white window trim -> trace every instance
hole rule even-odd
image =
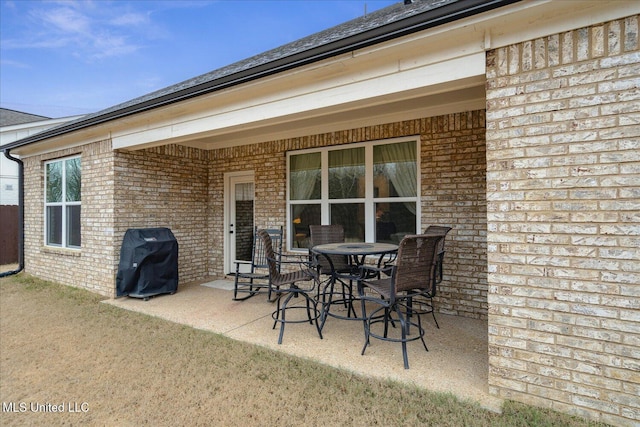
[[[76,158],[80,159],[82,166],[81,156],[79,155],[66,157],[54,159],[44,162],[44,179],[43,198],[44,202],[43,223],[44,224],[43,231],[43,241],[45,246],[49,248],[60,248],[78,251],[81,249],[81,246],[72,246],[67,243],[67,223],[66,218],[67,214],[66,209],[67,206],[80,206],[82,205],[81,201],[66,202],[66,176],[64,163],[68,160],[71,160]],[[61,162],[63,165],[63,170],[62,177],[63,181],[62,188],[63,193],[62,194],[61,202],[47,202],[47,164]],[[62,206],[62,216],[61,220],[62,224],[62,244],[51,244],[47,242],[48,229],[49,225],[47,219],[47,207],[52,206]]]
[[[376,202],[393,202],[416,201],[416,229],[419,234],[421,228],[421,170],[420,135],[415,136],[392,138],[340,145],[336,145],[291,151],[287,151],[286,166],[286,232],[289,237],[295,234],[291,228],[292,221],[291,214],[291,206],[297,204],[321,204],[322,224],[328,224],[330,215],[330,203],[346,203],[350,202],[365,203],[365,238],[366,242],[372,242],[375,234],[374,207]],[[374,199],[373,182],[373,146],[382,145],[411,141],[416,142],[416,165],[417,169],[416,178],[416,197],[405,197],[383,198]],[[365,199],[329,199],[328,178],[328,151],[359,147],[365,147]],[[321,200],[308,200],[290,201],[290,156],[295,155],[321,152]],[[287,247],[288,251],[304,251],[301,249],[292,247],[292,239],[288,238]]]

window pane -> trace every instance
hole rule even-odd
[[[66,201],[81,201],[81,175],[80,158],[73,158],[75,159],[66,160],[65,165],[66,191]]]
[[[67,206],[66,213],[66,224],[67,242],[67,246],[81,247],[80,219],[81,207],[82,206],[76,205],[72,206]]]
[[[304,204],[300,205],[291,205],[291,217],[292,219],[291,230],[293,230],[294,238],[292,244],[293,247],[304,248],[308,247],[308,239],[310,235],[309,225],[317,225],[321,224],[321,206],[318,204]]]
[[[235,183],[235,237],[235,260],[252,260],[252,247],[254,235],[254,183]]]
[[[62,162],[54,162],[46,164],[46,202],[62,202]]]
[[[47,216],[47,244],[54,245],[62,245],[62,206],[49,206],[46,208]]]
[[[364,204],[360,203],[351,203],[349,204],[332,204],[330,209],[331,219],[331,224],[343,225],[345,233],[345,241],[365,241],[365,235]]]
[[[374,184],[375,192],[374,197],[378,198],[397,197],[417,197],[417,175],[416,146],[415,142],[404,142],[394,144],[378,145],[374,147]]]
[[[254,201],[255,194],[254,187],[254,183],[236,183],[235,186],[235,201]]]
[[[329,152],[329,199],[363,198],[365,194],[365,149],[363,147],[354,149],[334,150]]]
[[[294,155],[290,156],[290,200],[316,200],[321,198],[321,157],[320,153],[310,153],[306,154]]]
[[[376,203],[376,242],[382,242],[399,243],[403,236],[407,234],[416,234],[416,202],[399,202],[397,203]]]

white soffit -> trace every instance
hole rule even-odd
[[[255,126],[251,127],[247,126],[231,129],[226,133],[183,142],[184,145],[207,149],[215,149],[274,140],[291,138],[338,131],[385,123],[390,123],[467,111],[477,110],[485,108],[485,85],[477,85],[463,89],[396,101],[385,98],[379,99],[377,103],[343,112],[332,109],[325,111],[319,111],[315,117],[306,116],[302,119],[293,114],[289,120],[269,125]]]

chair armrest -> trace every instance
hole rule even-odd
[[[279,264],[295,264],[302,265],[308,268],[315,268],[315,263],[309,259],[308,255],[287,254],[279,253],[275,253],[276,257],[275,262]]]
[[[239,271],[241,265],[252,265],[252,263],[251,261],[243,260],[236,260],[234,261],[235,265],[235,272],[237,273],[241,272]]]
[[[388,276],[391,276],[395,268],[395,265],[387,265],[382,267],[378,267],[371,265],[364,264],[359,266],[360,270],[360,274],[362,278],[380,277],[382,272]]]
[[[393,252],[393,253],[386,254],[379,257],[378,262],[378,267],[382,268],[382,266],[386,267],[394,264],[397,258],[397,252]]]

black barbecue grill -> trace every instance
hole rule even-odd
[[[126,296],[148,300],[150,297],[162,294],[172,294],[177,291],[178,283],[178,243],[170,229],[166,228],[146,228],[144,229],[130,229],[126,231],[121,248],[119,267],[116,278],[117,297]]]

